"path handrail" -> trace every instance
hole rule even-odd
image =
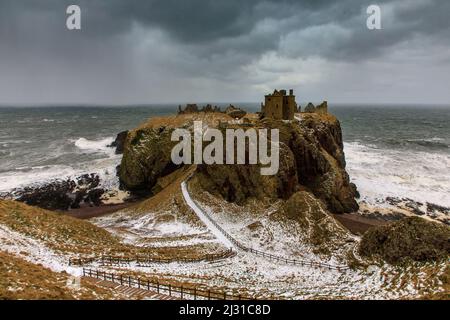
[[[200,297],[209,300],[257,300],[253,297],[244,296],[240,294],[231,293],[228,291],[220,291],[192,286],[191,283],[188,287],[181,285],[175,285],[168,283],[160,282],[156,280],[142,279],[138,277],[131,276],[106,272],[97,269],[83,268],[83,277],[93,278],[111,282],[125,286],[151,291],[161,294],[165,294],[173,297],[177,297],[183,299],[189,297],[193,298],[195,300]]]
[[[192,178],[192,173],[186,180],[181,183],[186,185],[186,189],[188,194],[191,199],[197,206],[211,223],[231,242],[238,248],[244,251],[276,261],[294,265],[310,266],[326,268],[332,270],[336,270],[341,271],[350,269],[350,266],[341,266],[325,263],[318,262],[309,260],[299,259],[292,259],[280,256],[275,255],[261,251],[245,246],[238,241],[222,228],[208,213],[199,206],[198,202],[190,196],[189,191],[189,187],[187,182]]]

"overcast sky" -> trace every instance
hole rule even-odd
[[[156,0],[152,1],[128,0],[0,0],[0,104],[90,103],[111,104],[261,101],[263,95],[277,88],[295,89],[299,101],[316,101],[327,100],[331,103],[450,103],[450,1],[442,0],[341,0],[337,1],[299,0]],[[66,9],[71,3],[81,6],[82,31],[69,31],[66,27]],[[369,31],[366,26],[367,8],[371,3],[381,6],[382,30]]]

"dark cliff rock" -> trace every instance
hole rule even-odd
[[[195,176],[204,189],[214,194],[220,194],[225,200],[242,204],[250,198],[260,198],[287,199],[298,190],[308,190],[325,203],[331,212],[339,213],[355,211],[359,208],[355,199],[357,195],[356,187],[350,183],[345,166],[341,128],[338,120],[333,115],[312,113],[302,115],[302,122],[294,121],[289,122],[267,119],[260,120],[254,119],[243,128],[277,128],[280,132],[280,167],[278,173],[272,176],[261,176],[259,165],[198,165]],[[131,132],[126,139],[123,158],[120,168],[121,183],[127,188],[133,190],[152,190],[159,178],[169,174],[179,168],[171,162],[170,153],[176,142],[170,141],[172,127],[154,124],[150,126],[144,126]],[[191,118],[185,118],[184,122],[192,122]],[[177,118],[179,124],[183,124],[182,118]],[[233,123],[234,128],[240,126]]]
[[[98,175],[94,174],[85,174],[74,179],[60,180],[53,181],[40,185],[27,187],[13,190],[8,194],[6,198],[13,198],[18,201],[45,209],[54,210],[66,210],[79,208],[83,205],[94,206],[99,206],[103,203],[101,199],[105,191],[98,187],[100,183],[100,179]]]
[[[111,147],[116,148],[115,153],[117,154],[121,154],[123,153],[124,145],[126,138],[128,134],[128,131],[123,131],[118,134],[117,135],[115,141],[111,143],[108,147]]]
[[[314,103],[313,105],[310,101],[310,103],[308,103],[304,110],[305,113],[311,113],[315,112],[315,108]]]
[[[171,142],[171,136],[173,129],[162,126],[157,128],[143,128],[128,134],[124,147],[124,153],[119,170],[119,174],[121,185],[127,189],[133,191],[146,190],[150,191],[159,178],[169,174],[179,168],[171,160],[171,151],[176,142]]]
[[[404,262],[408,260],[424,262],[425,261],[433,261],[441,259],[447,259],[450,252],[450,227],[439,223],[427,221],[418,217],[409,217],[399,221],[393,222],[385,226],[376,227],[367,231],[364,235],[360,244],[359,251],[361,255],[371,257],[380,257],[392,264],[396,264]]]
[[[297,176],[295,168],[295,161],[294,156],[291,150],[285,146],[280,145],[280,165],[277,174],[265,176],[260,174],[261,165],[220,165],[216,164],[212,165],[198,165],[196,173],[196,177],[203,189],[207,190],[211,193],[221,195],[228,201],[243,204],[248,198],[263,198],[261,197],[288,199],[298,188]]]

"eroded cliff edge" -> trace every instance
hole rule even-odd
[[[345,169],[345,158],[340,124],[337,118],[329,114],[302,113],[299,120],[286,121],[267,119],[260,119],[255,115],[250,114],[238,122],[223,113],[200,113],[154,118],[128,133],[124,146],[124,153],[119,172],[121,184],[129,190],[156,193],[164,187],[164,178],[181,167],[172,163],[170,156],[172,148],[177,143],[170,140],[173,129],[184,128],[193,131],[193,120],[202,120],[205,126],[218,128],[223,131],[227,128],[279,129],[280,135],[280,168],[277,174],[272,176],[261,176],[259,165],[198,165],[194,175],[203,189],[215,195],[220,195],[227,201],[243,204],[250,199],[288,199],[297,191],[309,191],[324,202],[330,212],[336,213],[353,212],[358,210],[356,186],[349,181],[349,177]]]

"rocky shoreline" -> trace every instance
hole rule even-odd
[[[9,192],[0,194],[0,199],[7,199],[14,200],[45,209],[52,210],[66,211],[106,205],[114,205],[123,203],[136,201],[138,197],[123,190],[108,190],[101,187],[100,176],[94,173],[79,176],[75,178],[70,178],[63,180],[55,180],[20,188],[13,189]]]
[[[419,202],[406,197],[387,197],[384,199],[380,199],[374,206],[364,201],[359,201],[360,207],[359,214],[365,217],[383,221],[396,221],[401,220],[406,217],[415,216],[421,217],[433,221],[437,221],[450,226],[450,208],[427,202]]]
[[[139,193],[132,193],[122,188],[108,189],[102,186],[102,182],[98,173],[86,173],[76,177],[46,181],[27,186],[14,189],[8,192],[0,193],[0,199],[14,200],[45,209],[61,212],[70,212],[72,215],[85,218],[107,213],[114,209],[119,209],[130,205],[140,200],[143,195]],[[123,154],[123,147],[128,131],[123,131],[118,134],[114,142],[107,147],[115,148],[115,154]]]
[[[339,122],[333,119],[324,121],[322,117],[310,116],[301,122],[299,127],[286,124],[282,124],[282,131],[286,137],[295,137],[285,141],[289,148],[287,156],[293,158],[288,168],[282,168],[275,181],[278,186],[274,191],[281,192],[276,198],[288,195],[298,189],[307,188],[328,204],[331,213],[346,214],[338,219],[350,229],[360,233],[370,227],[395,221],[411,216],[419,216],[450,225],[450,208],[430,203],[421,203],[409,198],[387,197],[375,205],[371,205],[363,200],[353,202],[359,195],[354,184],[350,183],[345,170],[345,160],[342,148],[342,138]],[[101,186],[100,176],[95,173],[87,173],[76,177],[63,180],[55,180],[12,190],[6,193],[0,193],[0,199],[13,199],[30,205],[61,212],[69,212],[73,215],[83,218],[104,214],[121,209],[141,200],[158,191],[158,187],[169,173],[178,168],[168,168],[167,147],[171,145],[169,141],[171,128],[170,124],[154,125],[134,131],[125,131],[118,133],[116,139],[109,147],[115,148],[115,154],[125,154],[125,158],[117,168],[120,186],[115,189],[106,189]],[[199,167],[197,174],[202,184],[207,186],[210,191],[221,194],[225,199],[236,199],[237,192],[242,192],[241,196],[244,201],[248,197],[268,196],[266,187],[258,193],[258,186],[263,186],[267,181],[256,181],[252,171],[236,166],[235,170],[239,179],[233,182],[234,173],[223,166]],[[151,172],[153,177],[138,175],[130,162],[130,157],[135,161],[150,154],[157,166],[149,169],[147,174]],[[134,146],[139,144],[141,137],[150,148],[143,153],[134,155]],[[335,158],[331,162],[322,156],[324,149]],[[130,178],[135,176],[141,182],[138,188],[130,182]],[[195,117],[203,112],[198,111],[186,113]],[[280,125],[265,121],[264,126],[276,126]],[[335,181],[328,179],[330,175],[335,177]],[[213,109],[208,116],[216,114]],[[176,118],[183,117],[183,113]]]

